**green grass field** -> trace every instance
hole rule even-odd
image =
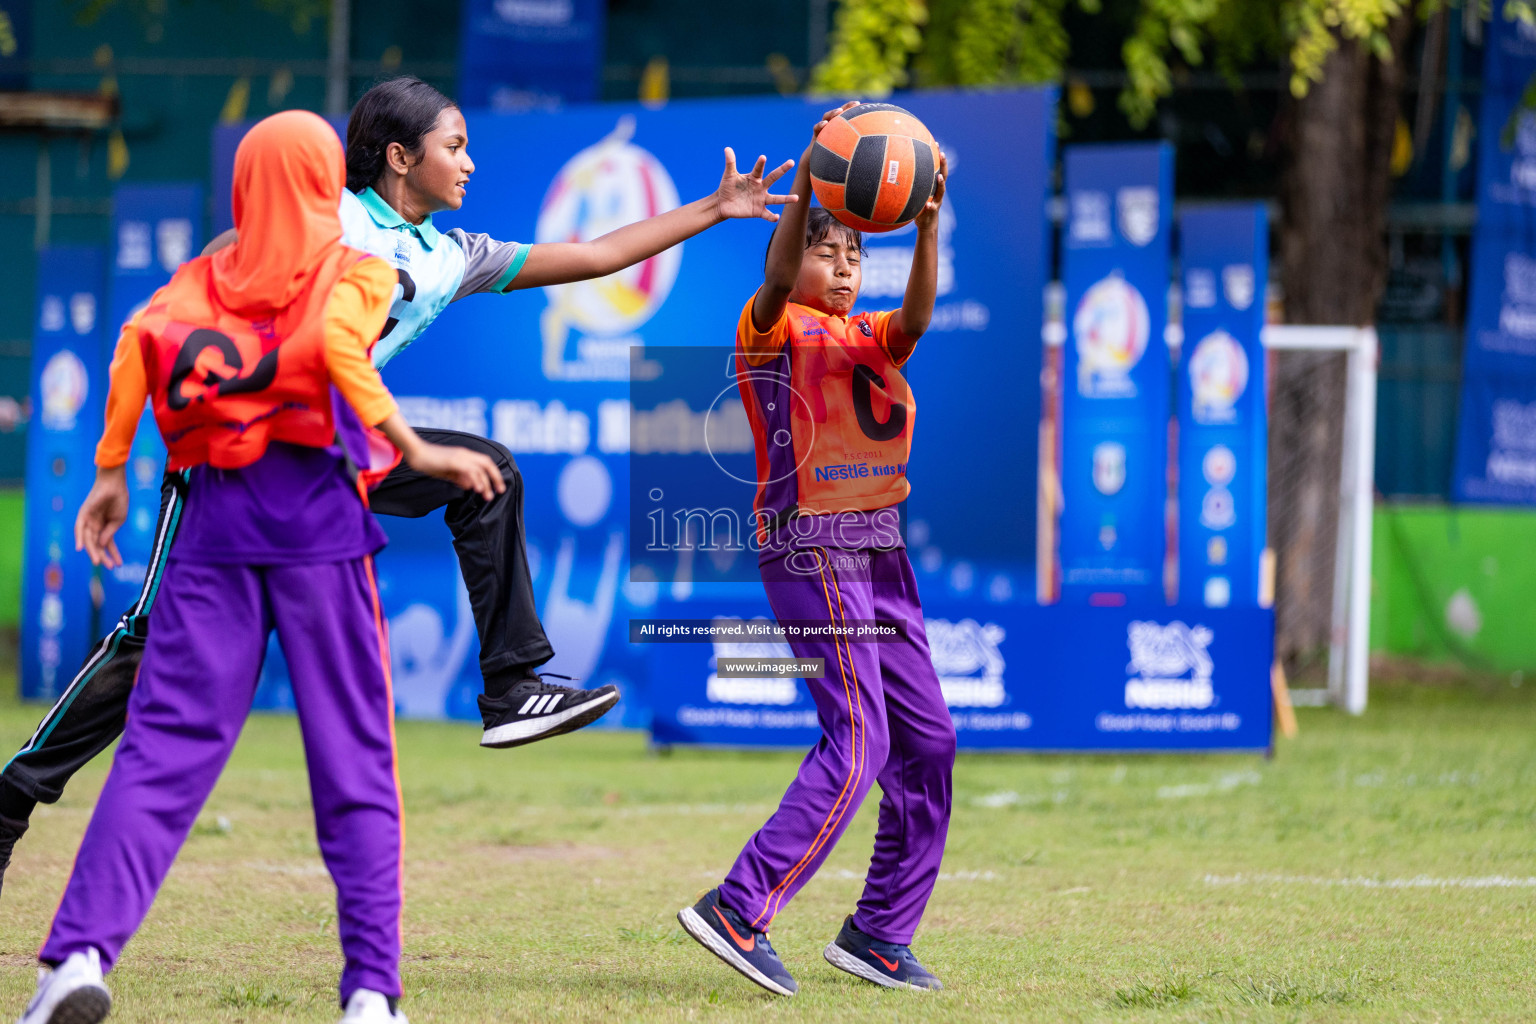
[[[15,628],[19,624],[22,570],[24,547],[24,498],[21,489],[0,488],[0,628]]]
[[[685,938],[672,915],[725,872],[740,845],[771,808],[798,761],[792,754],[649,753],[640,734],[589,732],[515,751],[481,751],[469,726],[402,723],[399,742],[408,816],[404,1008],[415,1022],[554,1021],[1512,1021],[1536,1018],[1536,742],[1536,693],[1487,687],[1380,686],[1365,719],[1303,710],[1299,739],[1281,744],[1274,758],[961,756],[946,869],[913,948],[950,986],[932,995],[881,991],[833,970],[819,956],[858,894],[873,827],[873,801],[772,933],[802,988],[794,1000],[764,994]],[[111,977],[119,1021],[335,1021],[338,958],[332,890],[313,841],[298,733],[292,719],[256,716],[150,916]],[[19,1014],[33,986],[33,960],[107,766],[102,758],[56,807],[41,809],[8,875],[0,905],[0,1014]],[[30,732],[39,708],[0,704],[0,744],[11,750]]]

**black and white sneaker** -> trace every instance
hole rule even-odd
[[[574,731],[598,720],[620,700],[617,687],[610,685],[591,690],[575,689],[552,684],[538,678],[529,678],[516,683],[505,697],[494,699],[481,695],[478,700],[484,724],[481,746],[492,748],[509,748]]]

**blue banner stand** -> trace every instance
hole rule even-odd
[[[1180,600],[1215,607],[1267,603],[1261,568],[1267,533],[1267,461],[1266,358],[1262,343],[1268,263],[1267,214],[1260,204],[1244,203],[1205,207],[1184,213],[1181,222],[1184,337],[1178,379],[1178,575]]]
[[[1061,599],[1064,603],[1107,607],[1156,602],[1164,598],[1163,570],[1167,547],[1165,518],[1169,422],[1169,355],[1165,336],[1170,276],[1173,150],[1167,143],[1069,146],[1063,163],[1069,217],[1062,238],[1062,269],[1069,340],[1064,350],[1061,396],[1061,499],[1060,539]]]
[[[27,435],[25,535],[21,625],[20,685],[23,698],[52,700],[85,657],[93,640],[92,567],[85,553],[75,551],[73,521],[94,480],[94,448],[100,433],[106,386],[103,350],[104,288],[102,250],[94,247],[53,247],[39,252],[38,273],[39,310],[33,341],[31,402],[34,413]]]

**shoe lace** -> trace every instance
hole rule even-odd
[[[872,950],[888,959],[900,961],[914,966],[921,967],[911,950],[909,946],[889,943],[879,940],[872,940],[869,945]]]
[[[760,937],[759,942],[760,948],[764,949],[772,956],[777,957],[777,954],[772,945],[768,931],[758,932]]]
[[[560,679],[570,683],[576,683],[576,678],[556,673],[535,673],[518,683],[515,689],[517,693],[526,694],[532,692],[550,692],[554,691],[567,692],[578,689],[574,686],[565,686],[549,682],[550,679]]]

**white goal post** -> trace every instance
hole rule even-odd
[[[1272,351],[1301,350],[1343,352],[1348,357],[1344,427],[1328,665],[1327,689],[1291,690],[1291,700],[1298,705],[1335,704],[1358,716],[1366,709],[1368,690],[1369,646],[1378,340],[1374,327],[1346,327],[1270,325],[1263,329],[1262,344]]]

